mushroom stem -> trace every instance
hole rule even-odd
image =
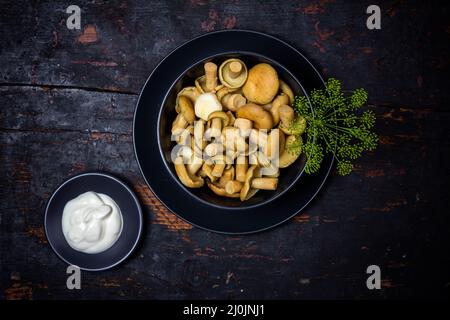
[[[234,167],[230,167],[230,168],[225,170],[219,180],[219,182],[218,184],[223,188],[225,188],[226,184],[230,181],[234,180]]]
[[[212,174],[212,166],[206,162],[204,162],[201,169],[203,175],[207,177],[213,182],[218,178],[214,176]]]
[[[252,128],[252,121],[242,118],[237,118],[234,122],[234,127],[238,128],[240,132],[240,135],[245,137],[249,135],[250,131]]]
[[[206,141],[204,139],[204,129],[205,123],[204,121],[200,119],[195,122],[194,129],[194,138],[195,146],[202,150],[204,149],[206,145]]]
[[[218,154],[223,152],[223,146],[219,143],[214,142],[209,144],[205,147],[204,152],[206,155],[207,156],[212,158]]]
[[[245,177],[247,172],[248,166],[248,160],[246,156],[244,155],[240,155],[236,160],[236,180],[241,182],[245,182]]]
[[[242,71],[243,68],[241,63],[237,61],[234,61],[230,63],[229,68],[230,72],[229,73],[230,77],[234,79],[240,75]]]
[[[206,81],[205,88],[207,92],[213,92],[217,85],[217,69],[218,69],[217,65],[211,62],[207,62],[204,66]]]
[[[233,198],[239,198],[240,196],[240,194],[239,193],[229,194],[226,192],[224,188],[220,188],[220,187],[208,181],[207,180],[207,184],[210,189],[216,194],[220,196],[223,196]]]
[[[231,111],[235,112],[238,108],[246,104],[247,100],[245,98],[242,94],[237,93],[229,94],[231,93],[224,95],[221,101],[224,107]]]
[[[216,163],[211,173],[212,173],[213,176],[217,177],[221,177],[226,166],[226,164],[224,163]]]
[[[222,120],[219,118],[213,118],[211,121],[211,126],[212,134],[210,134],[214,137],[219,137],[221,133],[222,129]]]
[[[269,190],[274,190],[277,188],[278,180],[277,178],[270,178],[266,177],[264,178],[254,178],[251,182],[251,187],[256,189]]]
[[[187,164],[187,169],[188,173],[192,176],[195,175],[202,166],[203,164],[203,160],[199,157],[198,157],[194,154],[191,161]]]
[[[232,181],[228,181],[225,186],[225,191],[229,194],[233,194],[238,192],[242,189],[243,183],[239,181],[234,180]]]

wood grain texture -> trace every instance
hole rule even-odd
[[[369,2],[319,1],[172,1],[149,2],[143,1],[79,1],[82,12],[82,30],[72,32],[65,27],[65,5],[38,1],[27,7],[15,2],[1,3],[0,27],[0,298],[11,299],[101,298],[172,299],[201,298],[247,299],[354,298],[381,299],[429,297],[442,298],[449,290],[449,194],[450,116],[448,87],[449,57],[449,6],[415,1],[381,1],[383,30],[370,32],[365,27],[365,10]],[[246,236],[225,236],[199,230],[173,215],[156,199],[141,177],[132,147],[132,118],[139,90],[158,61],[178,45],[196,35],[225,28],[242,28],[267,32],[286,40],[304,52],[327,74],[341,79],[347,88],[366,87],[370,94],[370,107],[377,115],[380,147],[357,163],[355,173],[345,178],[332,175],[317,199],[300,215],[272,231]],[[103,170],[121,177],[136,191],[145,209],[145,228],[142,240],[136,252],[127,262],[112,270],[99,273],[83,273],[82,291],[66,290],[66,267],[49,248],[42,226],[45,203],[54,189],[67,177],[88,170]],[[377,263],[382,269],[382,291],[368,291],[365,285],[366,267]]]

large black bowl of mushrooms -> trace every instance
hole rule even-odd
[[[293,108],[294,96],[305,94],[302,84],[280,63],[258,54],[246,52],[215,55],[191,65],[174,80],[163,101],[158,118],[158,141],[161,155],[173,181],[194,198],[209,205],[225,208],[236,209],[262,205],[274,200],[291,188],[302,175],[306,157],[298,152],[306,124],[304,119],[296,115]]]

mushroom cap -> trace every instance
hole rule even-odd
[[[195,119],[195,114],[193,105],[191,101],[188,97],[184,96],[179,96],[178,101],[178,107],[180,111],[180,114],[182,114],[186,121],[191,125],[194,123]]]
[[[286,94],[282,93],[275,97],[274,99],[269,110],[274,120],[274,125],[278,124],[280,120],[280,107],[283,105],[288,105],[289,103],[289,98]]]
[[[289,97],[289,101],[291,105],[294,103],[294,94],[292,90],[288,84],[282,80],[280,78],[280,88],[281,92],[285,94]]]
[[[283,122],[280,123],[279,127],[285,134],[290,135],[296,135],[298,136],[303,134],[306,128],[307,123],[306,122],[305,118],[299,115],[296,116],[293,121],[291,121],[289,125],[287,125]]]
[[[199,92],[203,94],[204,93],[206,92],[205,87],[206,89],[206,77],[207,76],[203,75],[199,77],[195,80],[195,86]]]
[[[301,136],[297,136],[291,135],[286,138],[285,148],[279,158],[279,163],[278,163],[280,168],[285,168],[289,166],[297,160],[297,159],[300,155],[302,151],[302,140]],[[296,151],[291,150],[290,146],[295,143],[300,144],[300,146],[301,147],[293,149]]]
[[[281,123],[285,125],[285,126],[289,126],[294,119],[295,115],[295,112],[293,108],[288,105],[281,105],[279,108],[279,115]]]
[[[224,127],[228,125],[229,121],[229,117],[228,116],[225,112],[221,111],[215,111],[211,113],[210,113],[208,117],[208,121],[213,120],[211,119],[217,118],[221,119],[222,123],[222,124]]]
[[[222,111],[222,106],[220,102],[218,101],[217,96],[213,93],[202,93],[197,99],[195,103],[195,115],[200,118],[206,121],[207,121],[210,114],[216,111]]]
[[[198,97],[201,93],[195,86],[191,86],[187,87],[184,87],[177,95],[176,108],[176,112],[178,113],[180,112],[179,107],[179,97],[181,96],[185,96],[189,98],[194,105],[195,103],[195,102]]]
[[[270,103],[273,99],[277,93],[279,89],[279,82],[278,75],[276,71],[273,67],[266,63],[261,63],[256,65],[249,70],[247,80],[242,89],[244,94],[247,99],[251,101],[262,105]]]
[[[222,84],[229,88],[233,89],[238,88],[244,85],[245,81],[247,80],[248,74],[247,68],[244,62],[239,59],[228,59],[222,63],[219,69],[219,78]]]
[[[252,103],[247,104],[242,106],[236,111],[236,118],[244,118],[253,121],[255,129],[271,129],[273,126],[273,119],[271,114],[262,107],[256,104]]]

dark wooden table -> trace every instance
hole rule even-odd
[[[366,9],[373,1],[213,1],[195,0],[155,2],[140,1],[76,1],[81,9],[81,30],[68,30],[66,9],[73,1],[32,1],[28,4],[12,1],[0,3],[0,298],[12,299],[101,298],[177,299],[194,298],[254,299],[351,298],[385,299],[402,298],[443,298],[450,290],[449,218],[450,134],[449,75],[450,7],[442,3],[426,1],[378,1],[382,11],[382,29],[371,31],[366,28]],[[180,220],[160,203],[145,184],[137,167],[132,144],[132,118],[138,94],[150,72],[163,57],[186,40],[206,32],[229,28],[251,29],[269,33],[289,42],[306,54],[325,75],[340,78],[347,89],[363,87],[369,91],[369,106],[378,116],[379,149],[357,162],[355,173],[348,177],[331,176],[320,194],[304,212],[276,229],[248,236],[227,236],[203,231]],[[88,170],[101,170],[113,173],[133,186],[145,208],[145,228],[140,246],[127,262],[112,270],[98,273],[82,272],[82,290],[66,290],[66,266],[51,250],[43,230],[44,205],[54,189],[67,177]],[[366,289],[366,267],[373,264],[379,265],[382,273],[382,290]]]

